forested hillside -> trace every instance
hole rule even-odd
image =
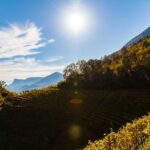
[[[102,89],[123,89],[128,88],[126,89],[137,88],[150,88],[150,37],[146,37],[138,42],[126,48],[125,47],[109,56],[105,56],[105,57],[99,60],[79,61],[77,63],[73,63],[68,66],[67,67],[64,72],[64,76],[66,80],[67,81],[62,83],[61,82],[60,87],[73,87],[75,82],[76,82],[76,86],[79,88]]]

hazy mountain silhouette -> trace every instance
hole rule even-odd
[[[56,73],[53,73],[45,77],[32,77],[25,79],[14,79],[13,83],[9,85],[8,86],[7,88],[13,91],[20,92],[26,90],[38,89],[41,88],[48,87],[48,86],[56,84],[64,79],[62,74],[58,72],[54,72]]]
[[[129,47],[127,46],[132,45],[136,43],[140,40],[148,36],[150,36],[150,27],[148,27],[148,28],[138,35],[130,40],[125,46],[125,47]]]

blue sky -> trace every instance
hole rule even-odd
[[[62,71],[67,64],[83,59],[98,59],[105,55],[111,54],[113,52],[118,50],[133,37],[141,32],[150,26],[150,0],[12,0],[0,0],[0,72],[1,70],[0,79],[9,82],[16,78],[26,78],[32,76],[45,76],[56,71]],[[88,24],[92,24],[89,30],[81,35],[75,37],[67,32],[63,25],[63,20],[66,16],[61,15],[63,11],[75,4],[78,4],[81,8],[85,8],[90,17]]]

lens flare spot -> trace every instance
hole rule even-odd
[[[75,92],[74,90],[74,94],[76,94],[77,96],[78,92],[77,89]]]
[[[82,134],[82,130],[80,126],[78,125],[72,125],[69,129],[68,131],[69,135],[69,137],[73,140],[77,140],[81,138]]]
[[[74,82],[74,83],[75,88],[78,84],[77,82]]]
[[[70,102],[71,104],[76,105],[80,105],[83,101],[80,99],[71,99]]]

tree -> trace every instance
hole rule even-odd
[[[137,43],[134,44],[127,47],[123,47],[120,51],[114,53],[99,60],[95,59],[95,60],[91,59],[87,61],[82,60],[72,64],[68,65],[64,71],[64,76],[66,80],[63,84],[68,86],[71,87],[73,86],[75,82],[78,83],[78,87],[85,88],[107,89],[126,88],[149,88],[150,86],[150,37],[146,37],[146,38],[141,40]]]
[[[0,94],[2,97],[6,97],[8,94],[8,92],[5,87],[6,87],[6,82],[2,81],[0,81]]]

